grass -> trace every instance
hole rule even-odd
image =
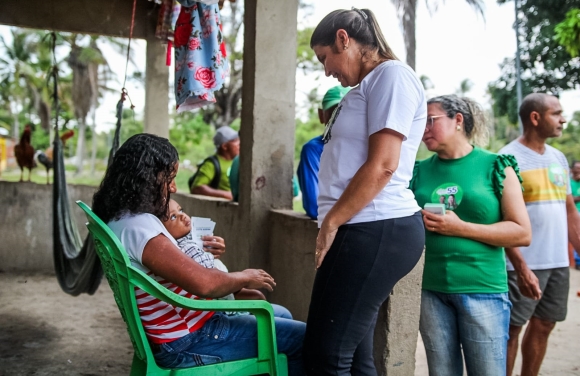
[[[95,186],[99,185],[104,175],[105,170],[97,170],[95,174],[91,174],[90,169],[85,169],[85,171],[79,175],[75,172],[74,166],[70,165],[65,165],[67,183],[72,184]],[[187,181],[194,173],[186,168],[180,168],[176,177],[176,183],[178,192],[189,192]],[[20,180],[20,169],[8,169],[1,172],[0,179],[5,181],[16,182]],[[43,168],[36,168],[32,170],[31,181],[38,184],[46,184],[46,170]],[[301,198],[293,199],[293,210],[300,213],[305,213],[302,204]],[[50,182],[52,185],[53,179],[53,170],[50,170]],[[28,170],[24,171],[24,180],[28,180]]]
[[[76,174],[74,170],[71,170],[67,167],[65,171],[67,183],[72,184],[95,186],[99,185],[104,175],[104,170],[101,171],[97,170],[93,175],[90,171],[85,171],[80,174]],[[34,168],[30,176],[31,182],[39,184],[46,184],[47,181],[46,176],[46,169],[42,168]],[[0,179],[5,181],[16,182],[20,180],[21,173],[19,169],[9,169],[2,171]],[[52,184],[54,179],[53,170],[50,170],[49,177],[50,175],[50,184]],[[25,170],[23,178],[26,182],[28,179],[28,170]]]

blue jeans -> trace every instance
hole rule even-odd
[[[271,304],[273,311],[274,317],[288,319],[292,321],[293,317],[290,311],[286,308],[280,305],[275,304]]]
[[[511,305],[507,293],[491,294],[448,294],[422,290],[420,331],[425,346],[429,371],[429,375],[458,376],[463,375],[463,356],[465,360],[467,374],[471,376],[500,376],[506,374],[507,341],[509,336],[509,325]]]
[[[154,354],[157,364],[162,367],[171,368],[184,368],[255,357],[257,356],[257,328],[256,319],[253,315],[229,316],[217,311],[200,329],[174,341],[161,345],[159,351]],[[304,370],[301,353],[306,324],[302,322],[276,317],[275,322],[278,352],[286,354],[288,358],[289,375],[304,375]]]

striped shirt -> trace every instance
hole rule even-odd
[[[141,320],[148,339],[153,343],[159,344],[173,341],[201,328],[214,312],[188,310],[173,306],[154,297],[140,289],[136,288],[135,293],[138,308]],[[169,234],[159,219],[153,215],[144,213],[136,215],[127,215],[116,221],[110,221],[108,225],[124,247],[133,266],[146,273],[162,285],[178,295],[192,299],[201,299],[178,286],[154,274],[142,264],[142,258],[143,250],[148,241],[160,234],[165,235],[171,242],[177,246],[175,239]]]
[[[523,182],[523,195],[532,226],[532,241],[530,246],[520,248],[528,266],[533,270],[549,269],[569,266],[568,251],[566,196],[571,193],[569,178],[568,162],[562,152],[546,144],[544,154],[539,154],[520,143],[517,139],[498,151],[502,154],[512,154],[517,160]],[[507,264],[508,270],[514,270],[513,266],[508,260]]]

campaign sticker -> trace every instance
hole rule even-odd
[[[550,181],[555,185],[559,187],[562,187],[566,185],[566,181],[567,179],[566,175],[566,171],[561,165],[554,163],[549,166],[548,171],[548,176]]]
[[[454,183],[444,183],[436,188],[433,192],[431,197],[432,203],[439,203],[444,204],[447,210],[453,210],[457,208],[461,202],[463,195],[463,190],[458,184]]]

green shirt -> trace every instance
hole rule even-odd
[[[517,162],[512,155],[498,155],[475,147],[472,152],[461,158],[450,160],[440,159],[436,154],[430,158],[416,163],[410,187],[414,192],[418,203],[422,208],[427,203],[444,203],[447,210],[453,210],[458,217],[467,222],[482,224],[493,224],[502,220],[501,207],[501,199],[506,167],[513,167],[518,174]],[[508,292],[505,256],[503,248],[486,244],[465,238],[446,236],[426,230],[426,240],[425,263],[423,279],[423,289],[445,293],[501,293]]]
[[[570,179],[570,183],[571,191],[572,196],[575,197],[580,196],[580,181],[575,181],[574,179]],[[578,210],[580,211],[580,202],[578,202],[575,204]]]
[[[215,175],[215,168],[213,164],[210,160],[208,160],[199,167],[199,172],[196,177],[196,178],[192,184],[192,187],[196,187],[204,185],[208,185],[209,186]],[[219,190],[230,191],[230,185],[228,177],[228,171],[232,164],[232,160],[227,160],[217,154],[217,158],[221,169],[221,174],[219,183],[218,188]]]

